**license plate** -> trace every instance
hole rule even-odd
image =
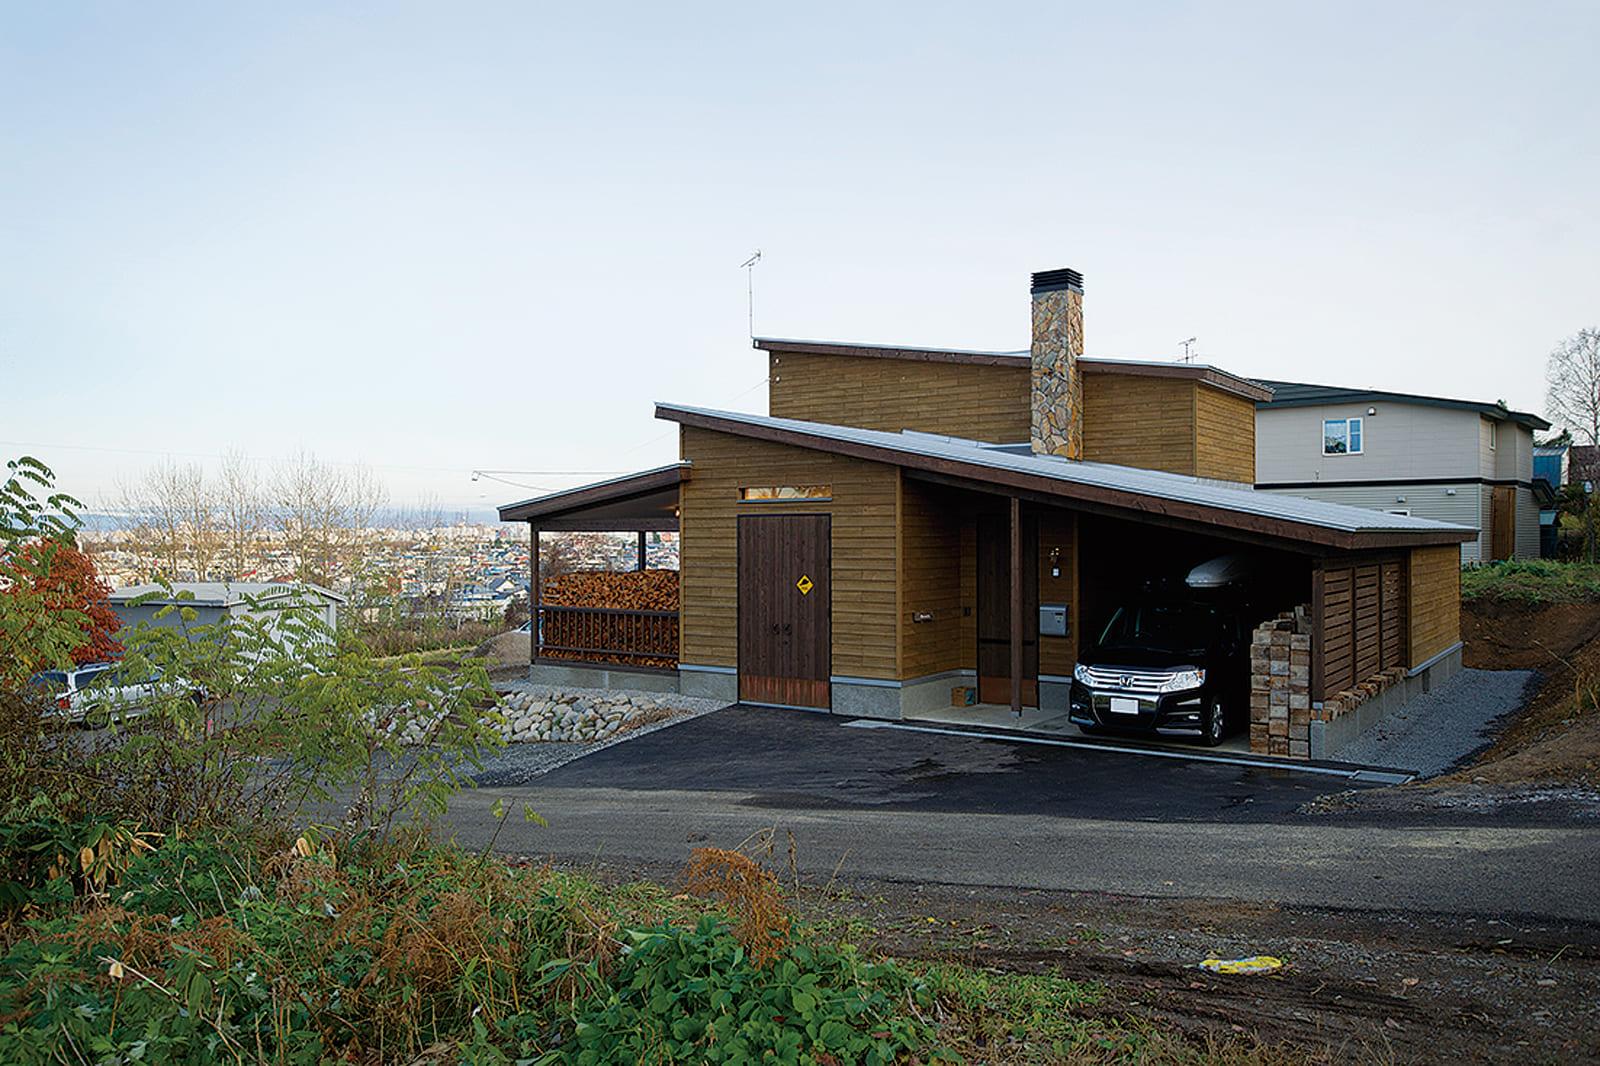
[[[1109,710],[1116,714],[1140,714],[1140,703],[1138,699],[1118,697],[1110,697]]]

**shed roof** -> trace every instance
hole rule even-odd
[[[160,584],[150,583],[120,588],[109,594],[108,601],[116,605],[124,605],[141,596],[160,593],[148,603],[161,605],[176,604],[223,607],[244,602],[246,596],[259,601],[272,601],[308,593],[312,595],[341,605],[349,602],[345,596],[311,583],[236,582],[189,582],[170,584],[170,591]]]
[[[1370,389],[1362,389],[1268,380],[1258,382],[1272,391],[1271,397],[1256,404],[1261,409],[1315,406],[1330,404],[1390,402],[1473,411],[1497,421],[1510,421],[1537,430],[1549,429],[1551,424],[1536,414],[1512,411],[1500,404]]]
[[[673,531],[677,529],[678,486],[690,473],[688,463],[678,463],[499,507],[500,521],[528,521],[538,524],[541,529],[592,532],[623,531]]]
[[[656,417],[684,425],[895,465],[918,477],[970,486],[979,490],[1016,492],[1143,520],[1204,527],[1343,550],[1454,544],[1477,537],[1477,530],[1446,523],[1238,487],[1182,475],[1033,454],[1026,445],[997,445],[910,431],[896,433],[658,403]]]
[[[1032,363],[1030,351],[986,351],[873,345],[755,337],[752,342],[755,348],[767,351],[860,358],[873,358],[999,366],[1030,370]],[[1262,384],[1205,364],[1153,362],[1083,357],[1077,361],[1081,372],[1165,377],[1195,380],[1259,402],[1271,398],[1271,389]]]

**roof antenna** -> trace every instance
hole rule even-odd
[[[753,267],[762,257],[762,252],[758,249],[739,266],[747,271],[747,289],[749,330],[752,341],[754,340],[753,319]]]
[[[1180,342],[1184,350],[1183,363],[1192,363],[1193,359],[1190,347],[1196,343],[1198,337],[1192,337]]]

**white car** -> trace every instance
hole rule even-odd
[[[135,717],[149,710],[163,690],[160,672],[155,670],[146,678],[136,681],[127,678],[119,663],[93,663],[66,670],[48,670],[34,675],[32,682],[48,692],[66,721],[97,727],[105,724],[115,717]]]

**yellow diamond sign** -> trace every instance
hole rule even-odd
[[[809,576],[804,575],[797,581],[796,586],[803,595],[808,594],[814,586]]]

